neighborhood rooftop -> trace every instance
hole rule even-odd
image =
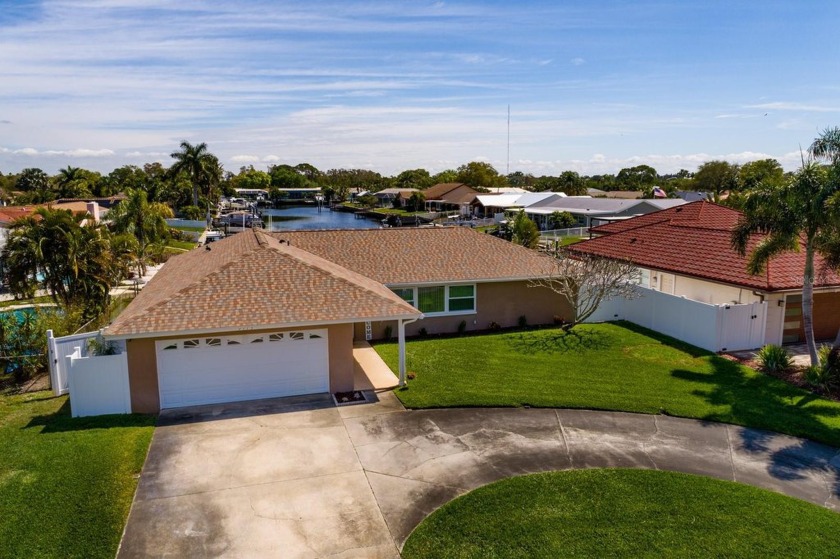
[[[463,227],[431,227],[427,228],[390,228],[384,229],[292,231],[272,233],[276,238],[288,241],[292,245],[387,285],[413,284],[460,281],[511,281],[544,277],[550,267],[551,261],[547,256],[528,250],[504,240]]]
[[[682,274],[764,291],[794,290],[802,288],[805,251],[783,253],[770,261],[762,275],[751,275],[746,270],[747,258],[738,254],[732,247],[731,234],[741,214],[737,211],[704,201],[699,201],[622,221],[593,228],[592,232],[603,236],[569,247],[575,252],[631,261],[641,267]],[[824,262],[818,255],[814,262],[817,273],[815,287],[840,286],[840,276],[826,269]],[[748,255],[764,237],[755,234],[750,240],[747,249]]]
[[[536,214],[549,214],[556,211],[561,212],[567,211],[573,213],[588,215],[598,215],[609,214],[639,206],[648,205],[658,209],[664,209],[686,203],[680,199],[659,199],[631,200],[607,198],[573,197],[560,197],[558,198],[550,198],[530,205],[527,209],[527,213]]]

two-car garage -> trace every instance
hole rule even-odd
[[[326,392],[330,390],[329,371],[329,350],[328,329],[320,329],[270,332],[253,334],[207,336],[162,340],[155,341],[161,409],[167,408]]]

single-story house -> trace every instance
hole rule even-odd
[[[408,202],[412,195],[420,190],[413,188],[387,188],[374,193],[372,194],[379,200],[380,205],[390,207],[395,199],[399,199],[401,204],[403,205]]]
[[[536,222],[540,229],[547,229],[549,217],[553,212],[568,212],[577,218],[579,227],[591,227],[610,220],[623,219],[638,216],[685,204],[685,200],[675,199],[653,199],[631,200],[608,198],[574,197],[566,197],[557,199],[548,199],[530,205],[523,209],[529,217]]]
[[[489,194],[481,194],[477,195],[473,204],[474,208],[472,212],[484,217],[490,217],[503,213],[508,210],[518,209],[522,209],[538,202],[549,200],[554,200],[566,197],[566,193],[558,192],[529,192],[525,193]]]
[[[622,221],[605,224],[590,230],[597,237],[569,247],[574,252],[631,261],[641,269],[641,285],[653,290],[713,305],[744,304],[759,302],[768,302],[764,339],[764,343],[794,343],[804,340],[801,293],[803,283],[804,251],[784,253],[772,259],[762,275],[751,275],[746,270],[747,258],[738,254],[731,246],[731,234],[741,215],[738,211],[708,202],[699,201]],[[818,255],[815,264],[817,274],[814,290],[814,329],[816,339],[834,339],[840,326],[840,275],[826,267],[824,262]],[[747,254],[762,240],[763,236],[755,235],[749,241]]]
[[[472,210],[472,206],[479,192],[471,187],[462,183],[439,183],[428,188],[423,191],[426,202],[426,207],[429,212],[456,211],[461,215],[471,215]]]
[[[131,411],[156,413],[162,408],[313,393],[350,391],[354,388],[353,341],[395,336],[399,343],[401,377],[405,371],[404,336],[515,326],[523,315],[529,324],[549,323],[571,312],[567,300],[545,288],[531,287],[531,280],[547,275],[552,263],[550,257],[464,227],[399,229],[292,231],[272,234],[252,229],[170,259],[115,321],[103,331],[104,339],[125,342]]]
[[[38,205],[18,206],[8,206],[0,207],[0,251],[5,246],[13,223],[19,219],[33,215],[36,210],[41,207],[46,207],[52,209],[61,209],[68,210],[76,214],[89,214],[94,221],[98,222],[104,217],[108,210],[100,207],[96,201],[90,202],[86,202],[82,200],[60,200],[58,201]]]

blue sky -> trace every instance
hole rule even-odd
[[[206,143],[230,171],[246,165],[309,162],[322,169],[342,167],[367,168],[388,174],[419,166],[435,172],[474,160],[488,161],[503,173],[507,166],[507,106],[511,105],[510,170],[554,175],[569,169],[592,175],[644,163],[664,172],[695,168],[704,161],[723,158],[737,163],[773,156],[791,170],[799,161],[799,146],[807,147],[820,129],[840,124],[840,47],[836,39],[840,2],[699,2],[665,1],[582,2],[342,1],[338,2],[105,0],[0,1],[0,172],[12,172],[35,165],[51,173],[68,164],[106,171],[123,164],[159,160],[167,164],[181,140]]]

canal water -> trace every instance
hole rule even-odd
[[[266,230],[277,231],[295,229],[362,229],[379,228],[382,224],[377,220],[366,218],[357,218],[352,212],[345,212],[331,211],[324,206],[319,213],[317,206],[295,206],[277,209],[265,209],[261,211]]]

